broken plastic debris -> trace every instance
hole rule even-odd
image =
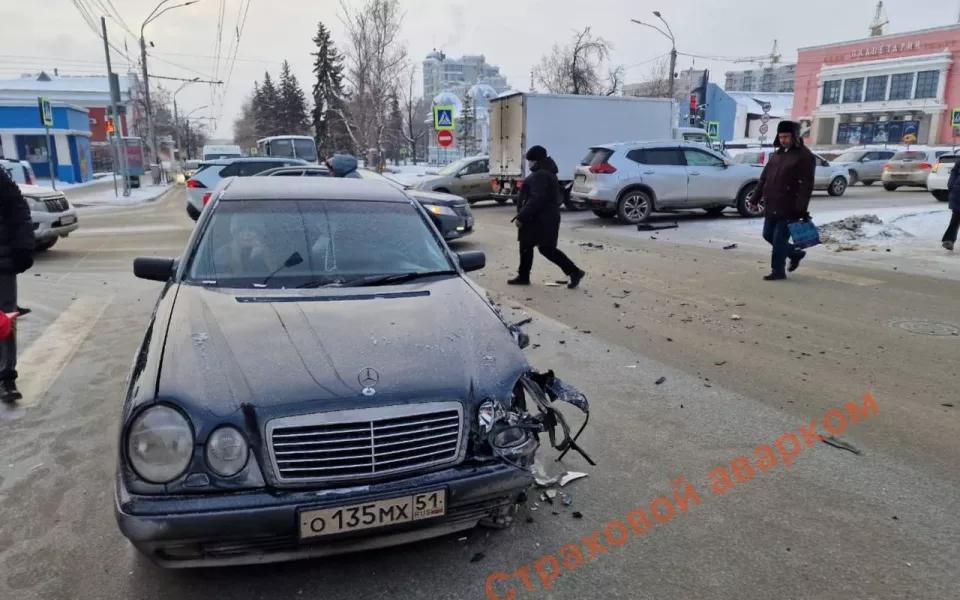
[[[723,250],[729,250],[737,248],[737,244],[735,243],[733,243],[729,245],[723,247]]]
[[[552,282],[545,282],[545,285],[549,287],[560,287],[561,285],[560,283]]]
[[[556,498],[557,494],[556,490],[545,490],[544,494],[548,500],[552,502],[552,500]]]
[[[657,379],[655,383],[656,385],[660,385],[662,384],[666,381],[666,377],[663,376],[658,379]]]
[[[732,314],[730,318],[733,320],[737,321],[742,320],[742,317],[736,314]]]
[[[577,519],[581,519],[583,518],[583,514],[581,512],[577,511],[576,511],[572,513],[573,518]]]
[[[475,563],[478,562],[484,558],[485,558],[485,554],[481,552],[479,552],[474,555],[470,560],[471,563]]]
[[[535,461],[531,468],[531,472],[537,485],[540,487],[548,487],[554,485],[560,480],[561,476],[548,476],[543,466],[540,462]]]
[[[573,502],[572,496],[571,496],[567,494],[563,494],[562,497],[562,502],[564,506],[571,506]]]
[[[578,479],[587,477],[589,475],[587,473],[577,472],[568,472],[559,477],[559,484],[562,488],[567,484]]]
[[[821,441],[833,447],[846,450],[857,455],[861,455],[863,452],[852,445],[833,436],[826,436],[828,437],[823,437]]]

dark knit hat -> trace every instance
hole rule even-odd
[[[532,161],[541,161],[546,159],[548,155],[546,149],[543,147],[538,145],[534,145],[527,151],[526,155],[526,159]]]
[[[777,133],[788,133],[796,135],[799,128],[798,124],[788,120],[783,120],[778,123],[777,128]]]

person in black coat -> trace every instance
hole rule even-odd
[[[949,202],[948,207],[952,212],[951,219],[942,239],[942,246],[948,250],[953,251],[960,228],[960,162],[956,162],[951,170],[948,181]]]
[[[518,228],[518,236],[520,255],[520,263],[517,277],[507,281],[511,285],[529,285],[535,247],[546,258],[562,269],[569,279],[568,287],[572,289],[577,287],[586,273],[580,269],[557,247],[561,217],[559,204],[560,188],[557,176],[558,168],[556,164],[543,147],[538,145],[530,148],[526,155],[530,172],[522,184],[517,204],[518,212],[514,220]]]
[[[34,240],[33,225],[29,207],[18,186],[9,176],[4,169],[0,168],[0,310],[9,313],[17,312],[17,275],[26,271],[33,266]],[[22,397],[16,386],[17,373],[16,369],[17,355],[15,327],[13,333],[4,340],[0,341],[0,402],[13,403]]]

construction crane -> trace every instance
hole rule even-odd
[[[879,0],[877,4],[874,17],[870,27],[870,36],[873,37],[883,35],[883,27],[889,23],[889,21],[884,10],[882,0]]]
[[[778,44],[778,40],[774,39],[773,46],[771,52],[767,55],[741,58],[733,61],[735,63],[744,63],[753,62],[757,63],[760,68],[763,68],[765,63],[769,61],[772,67],[779,63],[781,56]]]

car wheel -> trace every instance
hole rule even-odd
[[[716,217],[721,215],[724,211],[726,207],[724,206],[720,206],[716,207],[712,207],[704,208],[704,211],[710,216]]]
[[[603,218],[613,218],[617,216],[617,211],[608,211],[595,209],[591,211],[598,217]]]
[[[857,172],[852,170],[849,171],[850,175],[850,180],[849,185],[853,186],[854,185],[859,182],[859,177]]]
[[[641,190],[631,190],[622,195],[618,202],[617,215],[621,220],[629,224],[638,224],[646,221],[652,212],[652,201],[649,194]]]
[[[847,181],[842,177],[838,176],[833,179],[830,184],[827,190],[829,195],[834,196],[842,196],[845,191],[847,187]]]
[[[937,200],[941,202],[947,202],[949,199],[949,192],[946,190],[937,190],[931,192],[935,198]]]
[[[59,238],[53,238],[52,240],[48,240],[41,242],[36,242],[35,247],[35,252],[44,252],[48,250],[54,246],[57,242]]]
[[[890,192],[897,190],[899,186],[895,184],[888,183],[884,183],[883,186],[886,191],[892,191]]]
[[[861,182],[863,186],[869,186],[873,185],[874,181],[872,180],[865,180]]]
[[[503,198],[496,198],[496,200],[497,204],[502,205],[507,203],[508,201],[507,199]]]
[[[762,199],[758,202],[758,206],[757,210],[751,210],[748,206],[753,197],[756,188],[756,184],[752,183],[743,188],[737,198],[737,209],[741,216],[748,218],[762,217],[764,214],[764,204]]]

